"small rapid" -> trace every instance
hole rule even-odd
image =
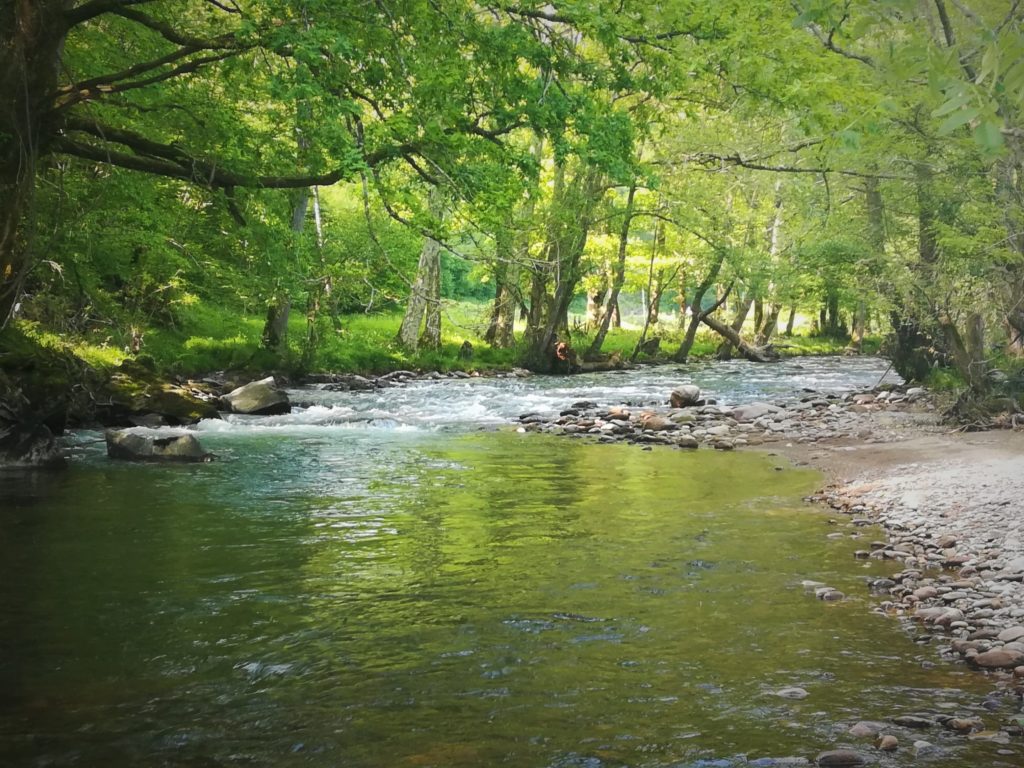
[[[763,400],[786,404],[811,391],[829,395],[850,392],[901,381],[884,359],[868,357],[846,358],[824,357],[791,359],[770,366],[742,361],[642,367],[636,369],[571,376],[485,377],[416,380],[366,391],[334,391],[323,385],[289,389],[289,396],[294,406],[289,414],[261,417],[225,414],[223,419],[204,420],[191,429],[213,445],[241,437],[257,435],[302,438],[336,432],[352,437],[354,432],[415,432],[428,431],[467,432],[509,424],[525,413],[556,414],[578,401],[587,400],[603,405],[655,406],[666,403],[671,390],[683,384],[697,384],[705,395],[722,405],[734,405]],[[185,428],[133,429],[135,433],[166,436],[190,431]]]

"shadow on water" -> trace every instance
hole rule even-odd
[[[853,722],[924,710],[975,714],[988,687],[983,679],[953,666],[908,664],[907,658],[932,659],[892,622],[871,615],[864,578],[884,574],[886,565],[853,561],[854,542],[828,540],[826,518],[798,501],[818,480],[812,472],[778,469],[768,455],[636,450],[500,432],[471,436],[350,429],[339,433],[280,436],[259,431],[211,445],[222,461],[195,467],[134,466],[87,458],[62,475],[6,476],[0,488],[0,753],[4,765],[484,766],[729,766],[764,757],[807,756],[841,742],[859,746],[844,732]],[[996,748],[929,733],[945,751],[942,766],[1015,765]],[[840,604],[823,604],[799,586],[802,579],[822,579],[853,596]],[[781,699],[775,692],[790,685],[807,689],[803,700]],[[887,764],[915,764],[907,748]]]

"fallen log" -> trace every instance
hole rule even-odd
[[[754,362],[768,363],[778,361],[779,356],[770,346],[762,347],[757,347],[744,340],[740,334],[729,325],[721,322],[705,313],[701,313],[701,321],[736,347],[745,358]]]

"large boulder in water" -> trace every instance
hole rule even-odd
[[[214,456],[204,451],[197,438],[190,434],[161,438],[140,435],[129,431],[107,431],[106,436],[107,453],[110,458],[134,461],[175,462],[209,462]]]
[[[690,384],[681,386],[673,390],[670,396],[670,403],[673,408],[682,408],[699,404],[701,397],[701,391],[699,387],[695,385]]]
[[[55,435],[63,431],[64,411],[60,404],[44,400],[42,404],[48,411],[37,411],[20,388],[0,370],[0,466],[6,465],[26,467],[59,467],[65,464],[65,452]]]
[[[65,452],[49,428],[44,424],[4,423],[5,419],[0,419],[0,466],[45,467],[63,467],[66,461]]]
[[[267,415],[286,414],[290,412],[291,407],[287,394],[277,386],[275,380],[272,376],[241,386],[220,398],[226,409],[232,413],[256,415]]]

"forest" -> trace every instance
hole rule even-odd
[[[852,353],[880,344],[904,378],[945,384],[974,399],[1018,391],[1024,340],[1024,13],[1018,0],[676,0],[660,4],[622,0],[521,3],[451,0],[35,0],[0,9],[0,310],[7,405],[48,353],[106,372],[135,357],[168,374],[191,375],[224,368],[289,371],[522,366],[542,373],[558,368],[560,342],[580,368],[648,358],[682,362],[695,353],[768,360],[812,334]]]

